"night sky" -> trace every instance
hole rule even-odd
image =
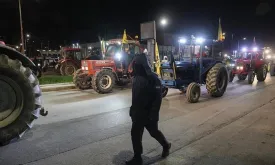
[[[208,38],[216,38],[218,23],[218,18],[221,17],[223,30],[227,33],[227,40],[232,39],[232,33],[234,33],[236,38],[246,37],[251,41],[255,35],[258,43],[274,44],[275,34],[275,17],[274,2],[270,0],[247,1],[245,0],[233,1],[199,0],[183,0],[179,1],[171,0],[141,0],[137,1],[102,0],[22,0],[22,10],[24,25],[24,31],[31,34],[38,41],[45,41],[50,40],[51,44],[56,46],[60,44],[70,44],[73,42],[78,42],[83,43],[93,41],[98,41],[98,35],[110,38],[122,33],[123,29],[127,29],[127,33],[131,35],[140,34],[140,23],[148,21],[155,20],[159,23],[160,17],[166,17],[170,23],[165,27],[165,32],[180,34],[188,36],[192,34],[204,36]],[[0,18],[1,22],[0,27],[0,35],[10,44],[18,44],[20,39],[20,31],[18,5],[17,0],[0,0]],[[157,35],[158,39],[163,33],[163,29],[157,24],[158,28]]]

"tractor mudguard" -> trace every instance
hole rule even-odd
[[[23,54],[9,47],[2,45],[0,45],[0,54],[4,54],[6,55],[11,59],[16,60],[16,59],[20,61],[24,67],[28,67],[33,70],[36,71],[38,70],[37,66],[27,57]]]

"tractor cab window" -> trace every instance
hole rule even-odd
[[[109,45],[106,50],[105,57],[110,57],[108,58],[113,57],[114,57],[117,52],[121,50],[118,48],[121,48],[117,45],[113,44],[114,45]]]

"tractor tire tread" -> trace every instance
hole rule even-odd
[[[11,60],[8,56],[1,54],[0,57],[0,69],[1,75],[7,75],[5,76],[13,75],[9,78],[15,79],[17,83],[22,91],[25,98],[23,101],[23,105],[22,110],[19,116],[10,124],[0,129],[0,145],[7,145],[12,141],[21,138],[25,132],[33,126],[34,120],[38,118],[40,114],[40,111],[42,107],[41,96],[42,96],[41,91],[37,77],[33,73],[31,69],[23,66],[19,60]],[[9,73],[6,72],[8,69]]]

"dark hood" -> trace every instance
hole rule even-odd
[[[134,57],[133,64],[133,75],[136,76],[140,76],[147,77],[151,75],[152,75],[152,71],[149,65],[146,55],[143,53],[141,54],[139,54]]]

